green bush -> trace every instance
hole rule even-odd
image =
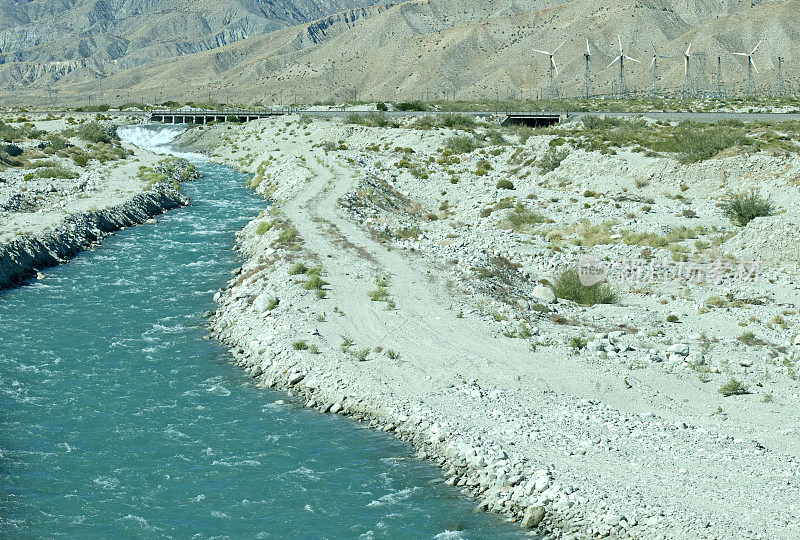
[[[741,395],[749,393],[748,391],[748,387],[736,379],[732,377],[728,382],[719,388],[718,392],[727,397],[734,395]]]
[[[294,275],[305,274],[308,269],[303,263],[297,262],[288,271],[289,275]]]
[[[531,225],[545,222],[546,218],[540,214],[524,207],[521,203],[517,203],[513,212],[509,213],[506,219],[511,225],[514,230],[519,230]]]
[[[403,102],[395,104],[395,108],[400,111],[427,111],[428,109],[427,105],[421,101],[412,101],[410,102]]]
[[[304,350],[308,349],[308,345],[306,341],[304,340],[300,340],[293,343],[293,349],[296,350]]]
[[[566,148],[559,148],[555,146],[552,146],[543,154],[538,163],[538,166],[542,174],[556,170],[560,165],[569,155],[569,150]]]
[[[743,227],[755,218],[769,216],[774,213],[774,206],[771,201],[761,196],[755,191],[750,191],[749,193],[741,194],[729,194],[724,201],[722,206],[724,214],[733,222]]]
[[[328,284],[328,283],[321,279],[319,275],[314,274],[304,283],[303,283],[302,287],[307,290],[321,290],[324,286]]]
[[[36,173],[39,178],[68,179],[74,179],[79,177],[79,174],[61,165],[55,165],[57,166],[47,167],[38,171]]]
[[[439,128],[440,127],[455,129],[467,130],[475,128],[477,124],[475,120],[472,116],[461,114],[448,113],[437,116]]]
[[[606,283],[598,283],[591,286],[585,286],[580,281],[578,272],[576,268],[571,268],[564,271],[558,276],[553,284],[552,290],[558,298],[566,299],[580,304],[589,306],[597,304],[614,304],[617,300],[617,295]]]
[[[265,234],[266,232],[270,230],[271,226],[271,224],[267,222],[261,221],[257,226],[256,230],[256,234],[260,236]]]
[[[502,179],[497,182],[496,187],[498,189],[514,189],[514,185],[512,181],[507,179]]]
[[[452,154],[460,154],[471,153],[481,145],[474,137],[468,136],[453,136],[448,138],[445,144],[445,150]]]
[[[278,238],[278,242],[282,244],[286,244],[294,242],[297,238],[298,232],[295,228],[291,226],[287,226],[280,231]]]
[[[88,142],[97,143],[103,143],[110,144],[116,140],[116,135],[111,129],[107,129],[99,123],[95,121],[93,121],[68,130],[63,132],[69,136],[75,136]]]

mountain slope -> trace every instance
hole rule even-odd
[[[0,65],[17,64],[13,81],[41,84],[51,83],[76,70],[85,70],[84,77],[94,78],[163,59],[213,49],[247,38],[309,21],[352,7],[368,4],[367,0],[296,0],[292,2],[265,0],[231,0],[224,2],[201,0],[13,0],[0,6]]]
[[[420,0],[400,4],[352,9],[305,24],[283,29],[196,54],[170,58],[108,73],[99,85],[89,68],[62,75],[58,85],[63,101],[93,93],[97,99],[112,102],[136,99],[157,100],[161,95],[190,101],[212,97],[245,103],[302,102],[353,99],[463,98],[532,97],[545,94],[548,88],[548,59],[532,49],[549,49],[567,41],[556,57],[559,69],[556,79],[563,96],[579,96],[583,91],[585,39],[589,39],[592,52],[592,92],[608,95],[619,73],[618,66],[606,67],[618,53],[617,35],[621,36],[626,53],[643,63],[625,63],[626,83],[631,90],[649,90],[653,74],[646,68],[652,56],[651,39],[661,54],[673,56],[659,63],[659,86],[679,90],[683,82],[683,51],[692,42],[692,83],[711,91],[717,56],[721,58],[724,82],[729,92],[743,88],[746,76],[746,61],[729,53],[750,50],[762,37],[764,41],[754,58],[760,70],[755,82],[763,92],[773,87],[778,54],[784,57],[785,80],[794,84],[796,47],[800,40],[800,0],[764,0],[760,2],[644,0],[607,2],[596,0],[563,1],[555,0]],[[0,82],[16,84],[18,96],[24,71],[35,71],[39,64],[23,63],[0,66]],[[28,99],[45,94],[27,93]],[[165,41],[161,47],[176,47]]]

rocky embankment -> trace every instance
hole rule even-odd
[[[303,405],[350,416],[412,442],[423,456],[441,464],[446,481],[474,497],[480,508],[499,512],[549,538],[769,538],[797,536],[800,514],[794,497],[800,477],[796,365],[799,352],[796,259],[791,249],[763,261],[758,281],[726,272],[693,281],[662,275],[645,280],[610,279],[614,294],[593,306],[563,297],[557,282],[582,254],[620,265],[627,260],[664,264],[695,261],[705,269],[720,255],[732,269],[747,262],[755,244],[785,245],[765,224],[793,224],[796,216],[796,157],[735,154],[685,166],[669,156],[618,150],[602,153],[538,132],[526,139],[482,125],[467,133],[410,126],[374,128],[289,118],[192,130],[182,140],[222,162],[255,173],[249,185],[274,202],[237,236],[244,265],[215,297],[219,308],[210,316],[211,334],[229,347],[236,361],[264,385],[285,389]],[[732,224],[721,210],[724,189],[744,190],[757,186],[775,201],[775,213],[744,226]],[[544,166],[561,144],[569,149],[552,167]]]
[[[166,211],[189,203],[189,199],[168,185],[162,184],[135,196],[122,204],[102,210],[69,215],[56,227],[42,234],[31,236],[23,235],[0,247],[0,289],[13,286],[36,274],[41,269],[62,263],[94,245],[113,232],[131,226],[144,223],[148,220]]]

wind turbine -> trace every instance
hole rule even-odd
[[[760,40],[750,53],[746,53],[736,52],[731,54],[735,55],[747,57],[748,61],[748,75],[747,88],[746,90],[748,95],[751,96],[755,95],[755,88],[753,80],[753,76],[752,71],[758,72],[757,68],[752,58],[753,55],[761,44],[763,40]]]
[[[589,46],[588,38],[586,38],[586,52],[584,55],[585,60],[584,95],[584,99],[588,100],[591,94],[591,71],[590,66],[591,54]]]
[[[689,53],[692,45],[690,42],[684,54],[684,74],[683,93],[683,97],[685,98],[689,97],[693,94],[690,76],[690,57]]]
[[[558,71],[554,58],[555,53],[565,44],[566,40],[565,39],[557,48],[551,52],[534,49],[534,51],[549,56],[549,66],[548,70],[549,78],[549,90],[548,88],[549,95],[548,99],[551,100],[557,99],[558,95],[558,90],[555,85],[554,76]]]
[[[653,97],[657,97],[659,93],[658,60],[659,59],[668,59],[672,57],[670,56],[659,55],[655,46],[653,42],[650,41],[653,52],[653,57],[649,66],[649,69],[652,69],[653,78],[652,81],[652,93]]]
[[[617,92],[619,96],[623,98],[627,96],[627,90],[624,79],[624,60],[626,59],[634,62],[641,63],[639,60],[630,57],[624,54],[620,36],[618,36],[619,49],[620,53],[607,67],[608,70],[614,63],[619,62],[619,73],[617,85],[618,85]]]

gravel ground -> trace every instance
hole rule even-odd
[[[798,157],[730,152],[699,164],[683,165],[669,157],[621,150],[609,155],[575,149],[551,173],[538,168],[554,137],[535,135],[522,144],[513,135],[451,161],[441,151],[453,131],[349,126],[334,121],[281,118],[189,131],[180,144],[255,174],[254,188],[275,202],[238,235],[244,266],[216,298],[220,307],[211,316],[212,334],[229,345],[237,361],[267,385],[282,387],[320,410],[351,415],[414,442],[422,456],[441,462],[445,481],[474,495],[481,508],[498,511],[551,537],[783,538],[800,536],[800,509],[795,496],[800,478],[797,363],[800,358],[797,261]],[[557,277],[587,255],[610,268],[607,280],[617,296],[615,304],[583,306],[552,294]],[[719,205],[725,192],[757,188],[774,202],[776,213],[740,228],[725,217]],[[659,274],[631,280],[630,267],[653,262]],[[734,378],[747,392],[726,397],[719,391]],[[700,265],[687,279],[683,257]],[[514,189],[497,188],[501,179],[513,180]]]

